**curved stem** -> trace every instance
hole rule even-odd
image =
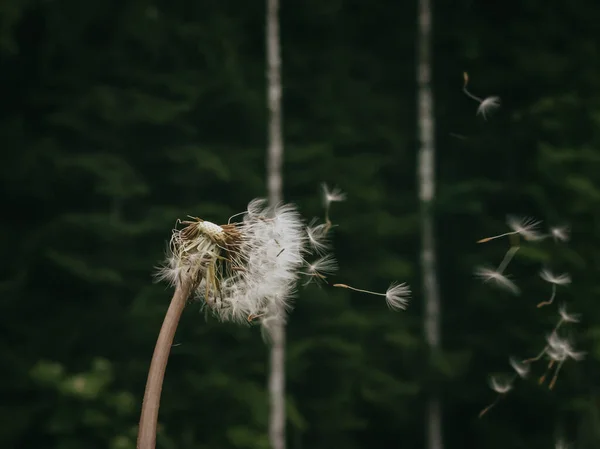
[[[552,284],[552,294],[549,300],[541,302],[536,306],[539,308],[548,305],[552,304],[555,298],[556,294],[556,285],[554,284]]]
[[[498,273],[502,274],[516,253],[520,248],[519,246],[513,246],[508,250],[503,259],[497,270]]]
[[[463,91],[466,95],[482,104],[483,100],[483,99],[472,94],[467,90],[466,85],[463,89]]]
[[[163,380],[173,340],[181,315],[192,289],[193,281],[192,277],[186,277],[176,289],[164,319],[157,341],[150,366],[142,406],[138,432],[137,449],[155,449],[156,443],[157,424]]]

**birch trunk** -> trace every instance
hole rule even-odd
[[[418,95],[418,111],[419,147],[418,160],[419,194],[421,210],[421,263],[422,281],[425,303],[424,326],[426,340],[431,352],[437,351],[441,345],[440,331],[440,297],[437,274],[434,229],[433,202],[435,195],[435,124],[432,85],[432,51],[432,9],[431,0],[418,0],[417,73]],[[443,449],[441,400],[436,393],[431,393],[427,400],[426,409],[426,449]]]
[[[271,204],[276,204],[282,201],[282,168],[283,152],[281,99],[282,95],[281,78],[281,66],[279,34],[279,0],[267,0],[266,26],[267,56],[267,95],[269,115],[268,131],[268,155],[267,168],[269,200]],[[285,330],[284,323],[274,324],[271,334],[269,386],[270,407],[269,428],[269,441],[272,449],[285,449],[285,423],[286,419],[285,398]]]

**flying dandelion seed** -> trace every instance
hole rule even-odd
[[[313,251],[320,255],[324,254],[326,252],[330,249],[329,234],[328,235],[329,226],[325,223],[318,224],[318,219],[313,219],[307,227],[306,230],[308,241]]]
[[[558,309],[559,315],[559,320],[550,334],[547,338],[548,344],[534,357],[527,359],[523,360],[522,363],[531,363],[540,360],[546,353],[551,346],[558,346],[559,337],[557,331],[561,328],[563,324],[570,323],[578,323],[580,320],[580,314],[573,314],[568,312],[565,304],[561,304]]]
[[[571,284],[571,278],[569,274],[565,273],[559,275],[555,275],[549,270],[545,269],[540,272],[540,277],[545,281],[552,285],[552,290],[550,299],[546,301],[541,302],[536,306],[539,308],[548,305],[552,304],[556,296],[557,289],[555,288],[558,286],[565,286]]]
[[[477,108],[476,115],[481,115],[486,121],[488,114],[496,110],[500,107],[500,98],[497,96],[490,96],[483,99],[474,95],[468,91],[467,87],[469,79],[468,75],[465,71],[463,74],[464,79],[463,92],[470,98],[480,103],[479,107]]]
[[[498,403],[508,392],[512,390],[513,386],[513,379],[509,379],[501,380],[494,376],[490,376],[489,383],[492,390],[497,393],[497,396],[493,402],[487,406],[480,412],[479,417],[480,418],[482,417],[494,407],[498,404]]]
[[[548,348],[546,352],[550,360],[547,371],[540,379],[540,384],[544,382],[545,378],[554,364],[557,364],[554,375],[549,385],[549,389],[553,389],[558,377],[560,371],[564,363],[569,359],[580,361],[584,359],[586,353],[582,352],[576,351],[569,340],[565,338],[560,338],[556,332],[548,339]]]
[[[560,324],[565,323],[578,323],[580,320],[580,315],[578,314],[571,314],[567,312],[566,304],[563,304],[559,305],[559,314],[560,318],[559,322]]]
[[[314,281],[318,283],[319,282],[326,282],[327,275],[332,274],[338,269],[338,264],[334,257],[330,255],[327,255],[307,264],[306,270],[302,274],[308,276],[308,281],[304,284],[306,285]]]
[[[530,365],[519,361],[512,357],[508,360],[511,366],[519,377],[522,378],[526,378],[528,375],[530,371]]]
[[[543,222],[527,217],[507,216],[507,225],[512,231],[501,234],[481,239],[476,242],[479,243],[483,243],[503,237],[514,235],[519,235],[528,241],[539,241],[545,237],[539,232],[538,227]]]
[[[325,209],[325,222],[327,232],[332,225],[329,214],[330,212],[331,203],[336,202],[341,202],[346,200],[346,194],[340,189],[336,187],[330,190],[326,183],[322,183],[323,204]]]
[[[550,234],[552,238],[553,238],[555,242],[568,242],[570,238],[570,230],[569,226],[557,226],[555,227],[551,227],[550,230]]]
[[[400,284],[394,281],[389,287],[385,293],[375,292],[367,290],[355,288],[345,284],[334,284],[333,287],[346,288],[354,291],[372,295],[385,297],[386,303],[391,310],[397,311],[406,309],[409,303],[411,292],[410,287],[405,283]]]
[[[494,269],[487,267],[481,266],[475,268],[474,275],[485,283],[491,283],[495,285],[516,295],[520,295],[520,290],[518,286],[505,275],[501,273]]]

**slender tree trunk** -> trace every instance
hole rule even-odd
[[[435,125],[431,76],[432,68],[432,9],[431,0],[418,0],[417,72],[418,94],[418,112],[419,146],[418,163],[419,185],[419,197],[421,205],[421,262],[422,280],[425,303],[424,328],[426,340],[432,353],[437,351],[441,345],[440,328],[440,297],[437,274],[434,231],[433,202],[435,195]],[[441,400],[436,393],[431,393],[426,403],[426,433],[427,449],[443,449]]]
[[[267,0],[267,13],[266,17],[267,27],[266,33],[267,55],[267,88],[269,119],[267,172],[269,200],[271,204],[278,204],[282,199],[282,172],[283,152],[281,96],[282,98],[279,23],[278,11],[279,7],[279,0]],[[285,449],[285,424],[286,420],[285,399],[285,323],[278,323],[273,326],[271,335],[269,387],[270,405],[269,434],[271,449]]]
[[[137,449],[155,449],[156,443],[157,423],[163,382],[169,355],[176,330],[183,310],[192,288],[193,282],[190,277],[176,288],[162,325],[157,341],[149,370],[142,407],[138,433]]]

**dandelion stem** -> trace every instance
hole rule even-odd
[[[334,284],[333,287],[337,287],[349,289],[355,291],[374,295],[381,296],[386,296],[386,294],[384,293],[375,292],[356,288],[349,286],[345,284]]]
[[[514,246],[509,249],[505,255],[504,259],[502,261],[497,270],[498,273],[502,274],[516,253],[520,248],[519,246]]]
[[[324,231],[326,234],[330,230],[333,224],[332,223],[330,219],[329,213],[330,209],[330,204],[328,201],[325,207],[325,221],[326,227],[325,225]]]
[[[555,363],[554,360],[550,360],[546,371],[543,376],[540,377],[539,382],[540,385],[543,384],[547,376]]]
[[[482,410],[479,414],[479,418],[483,417],[486,413],[494,407],[505,395],[506,394],[499,394],[494,401]]]
[[[552,294],[549,300],[540,302],[537,306],[539,308],[548,305],[552,304],[555,298],[556,294],[556,285],[554,284],[552,284]]]
[[[517,234],[517,232],[516,231],[513,231],[509,232],[494,236],[481,239],[476,242],[477,243],[485,243],[489,241],[497,239],[502,237],[509,236]]]
[[[555,373],[549,385],[549,389],[553,389],[557,380],[558,375],[562,366],[564,362],[565,361],[561,362],[560,362],[555,371]]]
[[[185,276],[175,290],[174,294],[164,319],[156,344],[148,374],[139,424],[137,444],[137,449],[155,449],[156,444],[157,422],[164,376],[175,333],[182,313],[193,286],[193,277]]]
[[[540,360],[549,348],[551,346],[547,345],[546,345],[538,355],[534,357],[526,359],[523,360],[522,363],[529,363],[534,362]],[[564,322],[564,321],[561,317],[557,323],[552,332],[556,332],[561,327]]]
[[[542,357],[546,352],[549,347],[547,344],[544,348],[537,356],[530,358],[522,360],[522,363],[529,363],[537,361],[541,359]]]

